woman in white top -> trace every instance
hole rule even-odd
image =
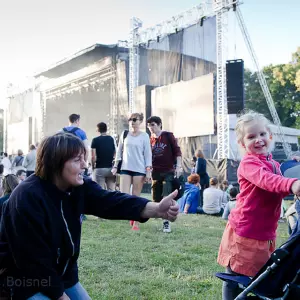
[[[144,118],[142,113],[132,113],[129,119],[129,131],[127,135],[123,132],[120,139],[116,155],[115,163],[112,172],[115,176],[117,172],[118,163],[122,161],[120,176],[120,191],[129,194],[132,184],[132,195],[140,196],[145,179],[149,180],[151,179],[152,161],[152,154],[149,137],[147,133],[140,131],[140,125]],[[139,230],[139,223],[131,221],[132,230]]]
[[[4,170],[3,175],[5,176],[12,173],[12,165],[7,153],[3,152],[2,155],[3,153],[3,158],[1,162],[1,163],[4,167]]]

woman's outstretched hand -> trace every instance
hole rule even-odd
[[[162,199],[160,203],[156,203],[149,201],[146,205],[144,209],[141,214],[142,219],[143,218],[161,218],[174,222],[176,219],[179,211],[179,207],[174,198],[177,196],[178,192],[177,190]]]

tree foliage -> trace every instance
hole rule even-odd
[[[283,126],[298,128],[300,128],[300,48],[298,48],[296,52],[292,56],[292,60],[289,64],[271,65],[263,68],[263,72],[267,81],[277,112]],[[251,109],[262,113],[272,121],[272,118],[266,101],[259,83],[256,72],[252,72],[249,70],[245,70],[245,93],[246,101],[245,105],[247,109]]]

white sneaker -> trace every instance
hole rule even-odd
[[[163,224],[163,232],[166,233],[170,233],[171,231],[171,227],[169,221],[164,221]]]

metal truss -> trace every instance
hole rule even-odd
[[[137,42],[138,38],[138,31],[141,26],[142,28],[142,21],[135,17],[131,19],[131,29],[129,42],[128,47],[129,45],[129,111],[130,113],[134,112],[135,108],[135,100],[134,89],[138,86],[139,72],[139,46]]]
[[[277,112],[270,92],[264,75],[259,65],[258,60],[256,55],[248,32],[239,7],[237,7],[236,12],[236,16],[238,20],[241,31],[250,54],[253,62],[255,66],[257,75],[258,75],[258,79],[265,97],[271,114],[273,119],[274,124],[277,125],[280,139],[283,145],[284,151],[288,159],[291,155],[291,149],[290,145],[286,142],[284,138],[284,134],[282,129],[280,120]]]
[[[40,106],[42,118],[41,119],[41,138],[44,138],[46,135],[46,112],[47,114],[46,105],[46,94],[43,92],[41,92],[40,95]]]
[[[151,41],[157,40],[157,38],[162,38],[176,32],[191,26],[200,22],[202,18],[208,17],[214,15],[212,6],[211,1],[202,1],[202,3],[190,9],[175,16],[154,26],[144,30],[139,30],[135,45],[137,46],[141,44],[145,44]]]
[[[216,0],[214,3],[214,8],[216,15],[216,19],[217,59],[217,76],[216,80],[217,86],[217,133],[218,157],[219,159],[228,158],[229,156],[229,126],[227,104],[226,74],[227,45],[228,18],[226,9],[228,5],[228,1],[224,0]]]
[[[111,85],[110,83],[111,91],[111,100],[110,109],[109,128],[109,133],[114,136],[118,133],[118,129],[119,111],[118,101],[117,90],[116,69],[116,64],[114,63],[111,65],[113,66],[113,70],[112,70],[115,75],[111,77]]]
[[[159,39],[195,24],[201,21],[202,18],[214,15],[211,3],[211,1],[202,1],[203,3],[188,10],[161,23],[147,29],[143,30],[141,20],[135,17],[131,19],[131,28],[130,37],[128,42],[120,41],[118,45],[123,46],[127,44],[129,48],[129,112],[133,112],[135,108],[134,103],[134,89],[138,86],[139,70],[139,45],[148,44],[148,42]]]

